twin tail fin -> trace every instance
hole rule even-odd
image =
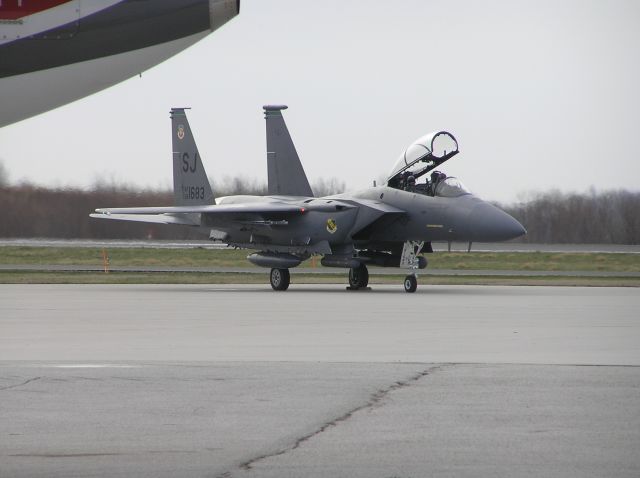
[[[267,150],[268,182],[268,195],[298,196],[313,197],[313,193],[288,130],[281,111],[288,107],[284,105],[264,105],[266,124]]]
[[[210,205],[215,204],[215,198],[188,122],[184,108],[171,108],[171,115],[173,166],[174,202],[176,206]]]

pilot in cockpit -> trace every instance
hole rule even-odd
[[[431,196],[435,196],[435,192],[438,185],[442,180],[446,179],[446,174],[439,171],[433,171],[431,174],[431,180],[428,184],[427,190],[427,194]]]
[[[406,181],[406,183],[405,190],[409,192],[414,192],[416,187],[416,181],[415,176],[411,175],[409,175]]]

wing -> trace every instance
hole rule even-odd
[[[101,214],[95,214],[90,214],[90,217],[100,219],[105,219],[141,222],[163,224],[172,224],[194,226],[199,226],[200,224],[199,220],[187,215],[179,216],[167,214]]]
[[[199,226],[201,214],[213,216],[223,215],[232,220],[236,218],[245,218],[250,214],[255,214],[260,216],[281,215],[296,215],[306,213],[306,208],[294,205],[281,203],[255,202],[257,203],[234,204],[156,207],[103,208],[97,209],[95,214],[89,214],[91,218],[142,222],[151,223]]]
[[[199,214],[206,213],[210,214],[231,213],[304,213],[306,209],[300,206],[282,203],[256,202],[255,203],[229,204],[194,206],[147,207],[107,208],[96,209],[96,215],[125,214],[141,215],[156,214]]]

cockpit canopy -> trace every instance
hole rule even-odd
[[[416,179],[421,176],[434,169],[458,153],[458,144],[455,138],[449,133],[444,131],[430,133],[413,142],[401,155],[394,165],[387,180],[389,186],[394,187],[402,175],[412,174]]]
[[[441,197],[458,197],[463,195],[472,194],[463,184],[460,180],[454,177],[447,177],[437,182],[435,187],[435,191],[434,195]]]

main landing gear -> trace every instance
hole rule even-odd
[[[287,290],[290,284],[290,274],[289,269],[284,269],[272,268],[270,272],[270,283],[272,288],[277,291],[282,291]]]
[[[356,268],[350,268],[349,273],[349,290],[357,290],[362,289],[367,287],[369,279],[369,275],[368,270],[365,264],[360,264],[360,266]]]

